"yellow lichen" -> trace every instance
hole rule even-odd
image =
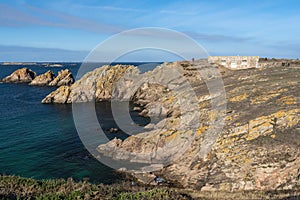
[[[200,135],[205,132],[208,128],[208,126],[201,126],[203,127],[199,127],[196,132],[197,135]]]
[[[280,118],[285,116],[288,115],[288,112],[286,112],[281,110],[271,115],[271,118]]]
[[[295,97],[291,96],[285,96],[283,97],[278,100],[277,101],[278,104],[293,105],[295,105],[297,102]]]
[[[233,116],[227,115],[225,119],[227,121],[232,121],[233,118],[231,117]]]
[[[199,109],[203,109],[209,107],[210,105],[210,100],[205,100],[207,101],[203,101],[199,103]]]
[[[291,127],[299,123],[299,115],[300,109],[294,109],[289,111],[285,111],[281,110],[277,112],[267,116],[262,116],[257,118],[253,120],[250,120],[248,130],[248,134],[247,134],[243,137],[248,140],[252,140],[262,135],[269,135],[273,133],[274,124],[275,123],[271,121],[276,118],[278,122],[277,121],[277,126]],[[245,128],[246,127],[242,128],[245,129]]]
[[[266,94],[261,95],[257,96],[256,97],[251,99],[251,105],[264,103],[273,98],[278,96],[282,94],[282,93],[287,91],[287,89],[278,89],[280,90],[271,91]]]
[[[166,104],[171,103],[175,101],[175,97],[171,95],[171,96],[166,97],[163,101],[163,103],[168,103]]]
[[[269,94],[258,96],[250,101],[251,105],[264,103],[271,99],[272,98],[279,96],[281,94],[277,93],[279,94]]]
[[[274,139],[276,136],[277,135],[274,134],[270,135],[270,137]]]
[[[214,121],[215,120],[223,114],[221,113],[216,110],[212,110],[208,113],[210,121]]]
[[[230,98],[229,101],[234,102],[239,102],[244,100],[248,98],[248,96],[245,92],[244,94]]]

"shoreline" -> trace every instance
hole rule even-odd
[[[297,95],[297,68],[300,63],[275,62],[262,60],[266,65],[255,69],[243,70],[229,70],[219,66],[226,89],[227,95],[228,112],[226,118],[227,123],[224,131],[217,141],[214,150],[210,153],[209,162],[193,156],[198,150],[188,152],[186,156],[170,165],[165,167],[163,171],[156,171],[155,175],[161,177],[171,183],[177,183],[186,189],[190,189],[215,192],[230,191],[236,192],[241,190],[266,191],[270,190],[281,191],[290,189],[299,190],[299,175],[297,155],[297,128],[299,111],[297,107],[298,103]],[[146,117],[148,113],[154,116],[167,114],[170,123],[165,124],[164,129],[173,131],[161,134],[159,125],[155,136],[142,142],[133,137],[123,141],[115,139],[106,144],[99,145],[97,151],[105,156],[117,150],[121,151],[129,146],[131,151],[139,153],[140,144],[144,145],[142,149],[146,154],[149,148],[145,144],[155,144],[155,141],[159,141],[168,148],[165,144],[171,141],[180,142],[181,134],[189,135],[188,130],[181,128],[179,123],[173,123],[180,119],[189,122],[194,115],[188,115],[189,118],[182,118],[180,113],[176,113],[176,99],[168,89],[151,83],[142,87],[133,99],[139,104],[144,105],[145,110],[139,109]],[[73,103],[74,98],[70,98],[71,90],[83,83],[86,83],[85,78],[90,76],[101,82],[110,83],[115,83],[124,72],[124,68],[120,66],[104,66],[84,76],[76,85],[66,86],[69,90],[58,95],[56,93],[48,95],[50,100],[42,103]],[[203,99],[198,106],[204,111],[202,119],[209,119],[211,112],[208,107],[204,89],[204,82],[199,82],[195,74],[195,65],[188,62],[177,62],[164,64],[147,73],[148,78],[157,76],[162,70],[169,71],[174,68],[184,67],[185,76],[198,87],[198,95]],[[105,93],[97,93],[100,102],[111,98],[111,84],[99,85],[99,90]],[[196,147],[201,146],[206,129],[203,122],[202,128],[197,130]],[[138,181],[146,183],[153,180],[153,174],[147,174],[143,177],[132,174]],[[164,112],[157,110],[156,102],[163,102],[165,107]],[[197,63],[197,67],[205,69],[205,63]],[[126,66],[130,70],[138,72],[135,66]],[[295,140],[287,143],[287,134]],[[81,99],[81,94],[76,96],[80,100],[88,100],[89,98]],[[182,92],[180,98],[186,99],[186,95]],[[117,154],[112,154],[116,160],[120,159]],[[273,171],[277,172],[273,179],[268,178],[274,175]],[[132,84],[123,88],[133,88]],[[190,166],[188,172],[184,166]],[[118,76],[110,76],[106,74],[113,74]],[[207,78],[214,79],[214,75]],[[124,95],[126,91],[118,93]],[[251,112],[251,116],[244,115]],[[61,96],[66,98],[61,101]],[[91,88],[86,91],[93,91]],[[54,101],[56,97],[59,101]],[[195,177],[195,173],[200,175]]]

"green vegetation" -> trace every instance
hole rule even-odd
[[[170,189],[162,187],[154,187],[132,186],[128,182],[118,183],[120,184],[106,185],[100,184],[98,185],[89,183],[85,181],[75,182],[70,178],[67,180],[60,179],[44,180],[37,180],[29,178],[24,178],[16,176],[0,176],[0,199],[29,199],[44,200],[49,199],[54,200],[63,199],[67,199],[71,200],[76,199],[114,199],[118,200],[139,199],[177,199],[188,199],[186,196],[175,191],[175,189]]]
[[[278,200],[289,199],[299,199],[300,195],[300,190],[257,191],[238,191],[234,192],[226,191],[200,191],[171,188],[160,186],[131,186],[130,182],[125,182],[109,185],[98,184],[98,185],[89,183],[85,181],[75,182],[70,178],[67,180],[60,179],[42,180],[37,180],[29,178],[24,178],[16,176],[0,176],[0,200],[8,199],[53,200],[57,200],[64,199],[68,200],[79,199],[92,199],[127,200],[153,200],[151,199],[160,200],[190,200],[194,199],[203,200],[220,200],[238,199],[242,200],[257,199],[274,199]]]

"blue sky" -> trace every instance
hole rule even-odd
[[[158,27],[167,28],[182,32],[193,38],[207,50],[210,55],[258,55],[262,57],[273,57],[300,58],[300,0],[251,0],[236,1],[228,0],[213,1],[209,0],[195,1],[181,0],[152,1],[122,0],[113,1],[99,0],[57,0],[45,1],[23,0],[0,0],[0,61],[82,61],[85,57],[96,45],[115,34],[128,29],[144,27]],[[130,57],[130,61],[135,60],[139,61],[147,60],[147,52],[143,57],[142,53]],[[170,60],[171,56],[165,55],[155,59]]]

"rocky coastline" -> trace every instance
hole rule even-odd
[[[99,145],[97,151],[102,155],[118,160],[126,159],[132,162],[145,162],[145,154],[149,160],[172,159],[168,164],[152,173],[137,173],[131,170],[121,169],[136,179],[140,184],[147,184],[156,176],[162,177],[169,183],[177,187],[205,192],[220,191],[234,192],[239,191],[282,191],[287,190],[296,191],[300,190],[300,104],[299,77],[300,63],[295,61],[284,65],[282,60],[260,60],[260,68],[234,71],[218,66],[212,66],[205,59],[193,62],[186,61],[170,63],[165,63],[142,75],[142,79],[137,79],[141,74],[137,67],[129,65],[104,66],[89,72],[74,83],[67,72],[61,72],[56,78],[50,71],[38,76],[30,70],[22,69],[5,78],[3,82],[22,82],[59,87],[43,99],[42,103],[48,104],[55,103],[79,103],[93,101],[103,101],[120,100],[133,101],[136,105],[135,110],[143,116],[160,118],[161,120],[148,124],[143,131],[124,140],[114,139],[105,144]],[[209,91],[207,85],[218,79],[222,79],[226,96],[225,100],[219,97],[223,96],[222,90]],[[220,129],[211,129],[211,122],[221,122],[220,119],[224,119],[224,126]],[[178,151],[178,146],[183,147],[184,153]],[[221,108],[226,104],[225,114]],[[212,145],[212,149],[207,149],[207,145]],[[195,94],[196,101],[190,96]],[[214,101],[214,109],[211,107]]]
[[[186,61],[171,63],[165,63],[144,74],[142,84],[134,84],[134,77],[141,72],[134,66],[105,66],[90,72],[70,86],[62,86],[43,99],[42,103],[69,103],[111,100],[112,96],[118,100],[130,100],[141,106],[140,115],[162,117],[161,121],[147,125],[145,131],[129,137],[123,141],[119,139],[112,140],[106,144],[100,145],[97,149],[99,153],[117,160],[128,159],[137,162],[142,161],[145,155],[150,155],[149,159],[159,159],[173,155],[178,155],[166,166],[153,173],[180,187],[206,191],[274,190],[299,189],[300,185],[300,137],[299,130],[300,126],[299,91],[299,63],[295,62],[290,65],[283,65],[281,61],[260,61],[261,68],[233,71],[217,66],[212,66],[221,73],[215,74],[211,72],[209,63],[203,60],[193,62]],[[226,113],[219,112],[211,108],[211,103],[221,95],[221,91],[210,93],[205,84],[219,78],[223,80],[226,93]],[[127,171],[143,184],[154,178],[150,173],[136,173],[132,171]],[[222,129],[217,132],[210,131],[210,122],[224,117],[225,123]],[[198,109],[181,106],[192,103],[189,89],[193,90],[198,99],[196,103]],[[184,84],[186,79],[192,88],[181,87],[174,92],[176,86]],[[178,145],[186,147],[184,154],[177,153],[176,149]],[[172,69],[177,71],[184,76],[170,77]],[[214,144],[207,154],[200,155],[210,143]],[[225,103],[220,100],[216,105],[217,109]],[[165,83],[162,85],[156,84],[158,80]],[[115,88],[115,84],[119,83],[120,87]],[[194,138],[187,141],[183,138]],[[196,70],[201,70],[201,76]],[[195,110],[201,110],[200,114]]]

